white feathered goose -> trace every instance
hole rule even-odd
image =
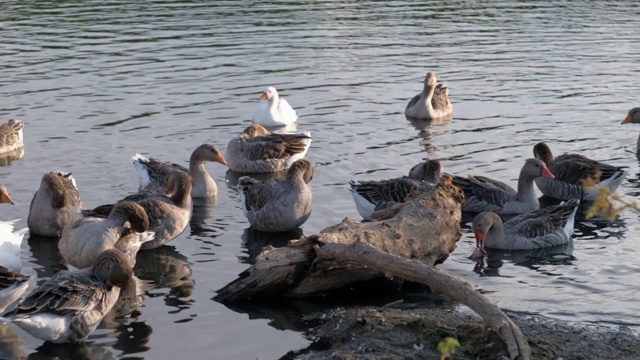
[[[476,240],[477,248],[473,256],[484,255],[484,247],[505,250],[528,250],[554,246],[564,244],[569,242],[573,233],[575,215],[580,202],[575,198],[564,203],[525,213],[517,216],[503,223],[499,215],[493,212],[482,212],[475,217],[472,227]]]
[[[253,229],[266,232],[284,232],[293,230],[305,223],[311,214],[312,206],[312,194],[306,183],[311,180],[313,172],[313,166],[311,162],[301,158],[289,168],[285,179],[274,179],[262,182],[247,176],[239,178],[238,187],[242,209]]]
[[[628,111],[627,115],[621,124],[636,123],[640,123],[640,107],[636,107]],[[640,160],[640,135],[637,140],[637,150],[636,154],[638,159]]]
[[[290,105],[287,100],[279,96],[277,90],[273,87],[269,87],[260,95],[260,100],[266,100],[266,102],[261,103],[253,118],[253,122],[265,126],[285,126],[295,123],[297,119],[297,113]]]
[[[120,288],[128,282],[132,275],[132,269],[125,256],[118,249],[112,249],[104,252],[98,257],[89,271],[60,271],[29,294],[25,300],[19,304],[17,308],[6,315],[6,318],[36,338],[55,343],[76,343],[84,341],[96,328],[101,320],[111,309],[118,299]]]
[[[135,263],[135,257],[142,244],[147,241],[153,240],[155,233],[146,231],[149,226],[149,219],[143,207],[132,201],[121,201],[114,206],[107,218],[94,217],[90,216],[80,219],[64,231],[58,245],[60,253],[67,263],[79,269],[89,267],[102,252],[109,249],[116,248],[124,253],[132,267]]]
[[[166,193],[171,194],[170,196],[163,194],[152,192],[142,192],[130,195],[119,201],[133,201],[142,207],[145,211],[149,220],[149,224],[148,231],[154,233],[153,240],[142,243],[141,250],[156,248],[164,244],[173,239],[183,232],[189,222],[192,211],[192,200],[190,195],[191,187],[191,180],[188,174],[181,171],[177,171],[170,174],[167,184]],[[87,215],[107,217],[114,207],[114,203],[100,206],[92,210],[82,212]]]
[[[311,143],[311,137],[309,132],[305,132],[300,134],[275,134],[270,132],[261,125],[257,124],[252,124],[244,130],[242,134],[230,141],[226,151],[225,158],[230,169],[237,172],[250,173],[266,173],[282,171],[288,168],[297,160],[304,158],[308,150]]]
[[[29,229],[32,234],[48,237],[60,237],[64,228],[72,224],[81,217],[79,210],[83,209],[78,190],[74,179],[71,173],[57,172],[49,172],[42,177],[40,188],[35,194],[31,202],[27,221]]]
[[[188,169],[178,164],[158,161],[152,158],[148,159],[138,153],[132,157],[132,161],[137,174],[141,190],[157,191],[161,190],[163,191],[166,186],[169,175],[174,171],[182,171],[190,175],[192,179],[192,185],[191,196],[194,198],[208,198],[217,196],[217,185],[215,181],[206,170],[204,165],[206,161],[211,161],[226,165],[228,165],[218,148],[210,144],[203,144],[194,150],[190,158]]]
[[[479,213],[485,211],[491,211],[501,214],[519,214],[538,209],[539,203],[537,195],[534,188],[534,179],[541,177],[553,178],[554,175],[541,160],[533,159],[527,159],[520,172],[518,180],[518,190],[516,191],[505,183],[482,176],[469,176],[465,178],[458,176],[453,176],[453,184],[463,190],[465,197],[465,201],[462,208],[463,211]]]
[[[372,221],[372,214],[376,211],[384,209],[406,201],[407,197],[420,189],[422,180],[434,186],[439,182],[442,175],[440,162],[436,160],[429,160],[415,166],[409,171],[409,176],[378,181],[349,181],[350,188],[349,188],[359,213],[365,220]]]
[[[543,141],[534,146],[534,156],[544,162],[555,176],[555,179],[540,178],[536,179],[536,184],[543,194],[550,197],[562,200],[577,199],[591,201],[600,195],[602,188],[612,194],[620,185],[627,174],[622,167],[610,165],[594,160],[578,154],[565,154],[554,158],[550,149]]]
[[[24,147],[23,138],[23,123],[16,119],[12,119],[7,122],[0,125],[0,155],[9,152],[19,149]]]
[[[424,83],[424,88],[422,92],[411,99],[408,104],[405,110],[405,116],[416,119],[434,119],[446,117],[452,114],[453,108],[448,96],[449,92],[448,88],[442,84],[438,84],[435,72],[430,72],[425,76]]]

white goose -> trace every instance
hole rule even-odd
[[[286,99],[279,97],[277,90],[273,87],[268,87],[261,95],[260,100],[268,100],[260,104],[258,109],[253,118],[253,122],[265,126],[285,126],[295,123],[297,119],[297,113],[289,104]]]

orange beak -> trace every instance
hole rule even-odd
[[[542,176],[547,177],[554,179],[555,177],[545,165],[542,170]]]
[[[224,165],[227,165],[227,162],[226,161],[221,154],[218,154],[215,159],[214,161],[215,161]]]
[[[621,124],[632,123],[632,118],[630,112],[621,123]]]
[[[14,201],[12,199],[9,195],[8,193],[2,193],[2,195],[0,197],[0,203],[9,203],[13,205],[14,205]]]
[[[476,238],[476,246],[479,248],[483,248],[484,246],[484,234],[482,231],[478,230],[473,230],[474,234]]]
[[[268,96],[266,92],[263,92],[260,97],[260,100],[265,100],[269,97]]]

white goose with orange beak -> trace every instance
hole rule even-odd
[[[265,102],[261,103],[253,119],[253,122],[265,126],[284,126],[292,124],[296,122],[298,117],[296,112],[284,98],[280,98],[277,91],[274,87],[269,87],[260,95],[260,100],[268,100]]]

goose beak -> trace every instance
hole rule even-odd
[[[221,164],[226,165],[227,165],[227,163],[223,156],[220,154],[218,154],[215,159],[214,161],[215,161]]]
[[[477,248],[483,248],[484,246],[484,236],[485,236],[483,232],[479,230],[473,230],[476,240],[476,244]]]
[[[554,179],[555,177],[549,170],[545,165],[542,170],[542,176],[547,177]]]
[[[268,96],[266,92],[263,92],[260,97],[260,100],[265,100],[269,97]]]
[[[631,114],[627,114],[627,115],[623,121],[622,120],[621,124],[632,123],[632,119]]]
[[[0,203],[9,203],[13,205],[14,205],[14,202],[10,196],[6,193],[2,193],[2,194],[0,197]]]

